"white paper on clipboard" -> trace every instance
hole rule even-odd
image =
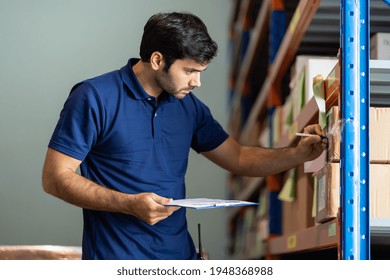
[[[166,204],[163,205],[168,206],[173,206],[190,208],[195,209],[204,209],[221,208],[227,207],[250,206],[255,206],[259,204],[257,203],[252,202],[237,200],[225,200],[219,199],[199,198],[195,198],[191,199],[184,199],[174,200],[170,203]]]

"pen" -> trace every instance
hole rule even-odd
[[[300,133],[295,133],[296,136],[307,137],[316,135],[314,134]],[[320,136],[322,140],[323,139],[327,139],[329,137],[325,136]]]

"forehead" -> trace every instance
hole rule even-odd
[[[186,69],[190,69],[202,72],[203,71],[207,68],[208,64],[201,64],[192,59],[191,59],[185,58],[187,59],[179,59],[175,60],[172,66],[179,68]]]

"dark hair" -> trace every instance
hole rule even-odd
[[[213,41],[208,33],[207,28],[200,18],[190,13],[181,13],[173,12],[171,13],[159,13],[152,16],[145,25],[140,47],[140,56],[142,61],[149,62],[152,53],[156,51],[161,52],[164,58],[166,65],[165,69],[167,72],[169,68],[176,59],[190,58],[201,64],[207,64],[216,56],[218,48],[217,44]]]

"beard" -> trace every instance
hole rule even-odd
[[[176,98],[177,99],[182,99],[186,97],[186,95],[190,93],[195,87],[189,87],[177,88],[169,72],[164,72],[164,74],[160,76],[156,79],[156,81],[159,87],[170,95]]]
[[[167,91],[169,94],[173,96],[177,99],[182,99],[186,97],[188,93],[189,94],[194,88],[192,87],[185,87],[187,88],[183,88],[175,92],[169,92]]]

